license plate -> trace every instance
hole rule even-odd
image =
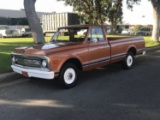
[[[28,73],[27,72],[23,72],[22,70],[22,75],[26,77],[28,77]]]

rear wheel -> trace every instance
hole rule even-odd
[[[76,67],[77,66],[71,63],[66,63],[62,68],[60,72],[59,81],[60,85],[65,88],[71,88],[75,86],[77,82],[78,68]]]
[[[123,68],[127,69],[131,69],[133,67],[134,63],[134,57],[132,52],[128,52],[126,57],[125,58],[122,63]]]

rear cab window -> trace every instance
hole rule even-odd
[[[104,41],[105,40],[103,32],[101,27],[92,27],[89,34],[88,39],[89,42],[93,42]]]

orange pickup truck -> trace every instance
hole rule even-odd
[[[143,53],[145,44],[143,37],[126,37],[122,38],[112,37],[106,37],[105,26],[97,25],[75,25],[71,26],[60,27],[48,43],[26,47],[15,48],[11,55],[12,59],[12,64],[11,66],[14,71],[23,75],[27,77],[34,78],[53,79],[56,77],[58,77],[59,82],[63,87],[68,88],[75,86],[78,76],[79,71],[87,71],[98,67],[105,66],[117,62],[121,62],[124,68],[129,69],[133,67],[134,61],[134,56]]]

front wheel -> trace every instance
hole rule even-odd
[[[123,68],[127,69],[131,69],[133,67],[134,63],[134,57],[132,53],[130,52],[128,52],[126,57],[123,61],[122,64]]]
[[[77,77],[78,71],[77,67],[73,64],[72,63],[68,63],[66,64],[65,64],[62,68],[60,72],[59,81],[60,85],[65,88],[71,88],[75,86],[77,81]]]

